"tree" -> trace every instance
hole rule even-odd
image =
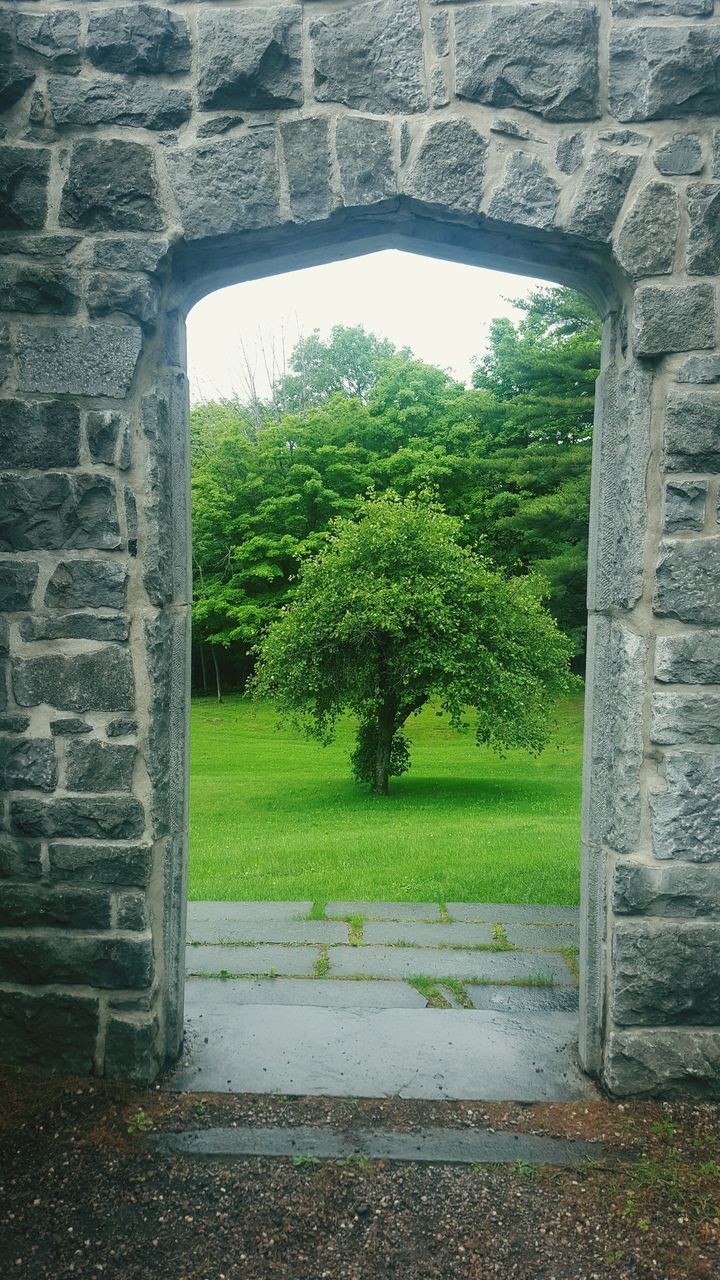
[[[290,360],[291,370],[276,381],[273,392],[273,400],[287,412],[299,412],[321,404],[331,396],[338,392],[364,401],[374,385],[385,362],[396,353],[396,349],[390,341],[366,332],[362,325],[352,327],[337,325],[332,328],[329,340],[322,339],[318,330],[300,339],[294,347]]]
[[[403,732],[406,721],[433,697],[458,729],[469,708],[474,712],[476,741],[498,748],[523,747],[536,752],[547,742],[551,704],[573,686],[568,663],[573,648],[544,606],[542,587],[534,577],[506,578],[461,540],[461,523],[428,496],[401,498],[392,491],[360,500],[355,519],[335,518],[322,551],[302,564],[292,601],[269,629],[260,649],[252,687],[257,696],[268,697],[310,735],[326,743],[332,740],[339,715],[349,711],[360,721],[352,760],[354,776],[377,794],[388,795],[388,778],[409,768],[409,743]]]

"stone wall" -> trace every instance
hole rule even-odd
[[[712,0],[496,0],[342,0],[112,3],[108,0],[0,0],[0,787],[0,1046],[6,1062],[148,1080],[178,1049],[181,1035],[186,837],[186,725],[189,576],[187,413],[183,317],[195,298],[220,284],[389,244],[546,276],[587,289],[605,318],[595,446],[583,852],[582,1060],[617,1093],[720,1093],[720,505],[720,355],[716,307],[720,248],[720,28]]]

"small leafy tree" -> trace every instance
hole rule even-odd
[[[339,715],[348,710],[360,721],[352,760],[354,776],[378,794],[387,795],[389,777],[408,770],[410,748],[402,727],[431,698],[436,699],[458,729],[469,708],[475,712],[475,740],[498,748],[521,747],[538,752],[547,741],[552,702],[573,687],[568,662],[573,649],[543,604],[543,589],[535,578],[506,578],[460,540],[462,522],[450,516],[431,498],[388,493],[360,501],[357,518],[332,520],[325,548],[301,566],[294,598],[269,629],[260,648],[252,686],[256,695],[267,697],[319,741],[331,742]]]

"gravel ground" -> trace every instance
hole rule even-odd
[[[679,1280],[716,1280],[720,1272],[720,1108],[711,1105],[586,1103],[535,1105],[358,1101],[160,1094],[74,1081],[46,1082],[11,1076],[0,1081],[0,1278],[135,1280],[441,1280]],[[153,1152],[152,1135],[163,1131],[238,1123],[296,1124],[316,1122],[344,1129],[378,1124],[405,1130],[436,1124],[462,1127],[472,1125],[605,1141],[614,1155],[606,1165],[572,1169],[372,1163],[295,1164],[286,1158],[207,1162]]]

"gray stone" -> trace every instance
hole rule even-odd
[[[138,724],[136,720],[119,718],[109,722],[106,726],[106,734],[108,738],[122,737],[137,734],[138,730]]]
[[[715,744],[720,743],[720,695],[709,693],[695,693],[657,692],[653,694],[652,707],[651,741],[663,745],[685,743],[706,743]]]
[[[427,132],[405,182],[405,193],[428,204],[437,204],[468,213],[479,214],[481,205],[488,143],[466,120],[450,119],[433,124]]]
[[[663,525],[665,532],[672,533],[680,531],[702,531],[705,521],[705,511],[708,486],[706,481],[675,481],[666,483],[664,490],[664,516]]]
[[[124,399],[130,386],[142,345],[141,329],[134,325],[87,325],[58,326],[20,326],[17,336],[17,350],[21,390]]]
[[[90,890],[52,886],[2,884],[0,888],[0,928],[42,928],[49,927],[90,930],[110,928],[112,914],[110,895]]]
[[[60,710],[83,712],[91,710],[119,711],[132,709],[134,704],[134,687],[131,656],[127,650],[115,645],[107,645],[78,653],[54,653],[36,657],[14,657],[13,662],[13,687],[16,701],[21,706],[31,706],[46,703]]]
[[[351,108],[378,114],[422,111],[427,105],[423,65],[423,38],[419,7],[414,0],[376,0],[325,14],[310,24],[315,96],[319,102],[340,102]]]
[[[621,1025],[711,1024],[720,1018],[720,923],[687,921],[679,929],[676,923],[656,920],[618,922],[614,930],[613,950],[614,958],[611,1004],[613,1020]]]
[[[668,471],[720,472],[720,393],[679,390],[670,390],[667,399],[664,435],[664,465]]]
[[[162,84],[109,79],[93,80],[83,78],[51,77],[48,83],[51,112],[57,126],[86,127],[107,124],[117,127],[125,126],[153,130],[174,130],[189,119],[192,109],[192,99],[188,90]]]
[[[656,615],[674,617],[689,623],[720,624],[720,536],[689,540],[664,540],[656,573],[656,585],[653,607]]]
[[[162,1062],[158,1018],[154,1015],[129,1015],[125,1017],[114,1014],[108,1023],[105,1039],[104,1074],[108,1078],[147,1084],[154,1079]]]
[[[64,718],[50,721],[50,731],[53,737],[70,737],[86,734],[92,732],[92,726],[82,719],[76,718]]]
[[[149,928],[149,916],[147,898],[145,893],[138,891],[133,891],[117,895],[117,928],[122,930],[135,931],[143,931]]]
[[[433,106],[438,108],[448,105],[450,98],[447,85],[447,80],[445,68],[441,65],[435,65],[431,71],[431,101]]]
[[[34,589],[38,578],[38,565],[28,561],[0,560],[0,610],[12,612],[31,608]]]
[[[488,216],[503,221],[536,227],[549,228],[554,224],[560,190],[558,185],[550,176],[539,160],[525,152],[517,151],[512,153],[508,159],[502,183],[494,192],[488,211]]]
[[[716,313],[716,293],[712,284],[694,284],[683,286],[643,286],[636,291],[633,321],[633,343],[636,356],[652,356],[667,353],[715,347]]]
[[[609,39],[609,110],[616,118],[624,122],[679,118],[684,116],[716,115],[720,109],[720,87],[718,83],[717,66],[720,55],[720,33],[714,24],[685,26],[653,24],[644,26],[612,26]]]
[[[596,145],[592,151],[571,206],[566,227],[568,233],[580,236],[591,241],[605,242],[609,240],[633,178],[639,162],[639,156],[610,149],[606,146]]]
[[[616,914],[645,915],[664,917],[720,917],[720,866],[688,866],[681,863],[673,865],[657,866],[619,861],[614,868],[612,887],[613,892],[612,905]]]
[[[116,271],[155,272],[168,251],[169,245],[167,240],[140,235],[124,237],[99,238],[95,241],[93,261],[93,265],[100,270]]]
[[[90,277],[87,288],[86,299],[88,310],[92,316],[104,316],[119,312],[137,319],[147,329],[153,329],[157,319],[160,301],[160,289],[156,281],[141,273],[97,273]]]
[[[145,760],[152,788],[151,815],[155,836],[182,829],[186,821],[184,767],[184,711],[187,628],[187,619],[183,615],[177,616],[167,610],[145,619],[144,632],[146,645],[150,722],[148,742]]]
[[[655,679],[669,683],[720,683],[720,630],[698,630],[657,637],[655,648]]]
[[[720,786],[720,758],[717,752],[707,753],[686,750],[667,753],[662,764],[667,790],[650,793],[651,829],[654,855],[661,859],[683,859],[690,862],[709,862],[720,861],[720,815],[717,804],[717,797]]]
[[[60,473],[50,473],[42,475],[7,475],[0,478],[0,550],[116,549],[120,544],[120,538],[114,485],[105,477],[88,473],[76,475]]]
[[[152,603],[159,607],[178,599],[188,600],[191,588],[188,561],[189,514],[188,509],[189,478],[185,472],[186,458],[186,408],[187,386],[181,375],[158,388],[157,393],[144,398],[142,402],[142,424],[147,454],[143,497],[145,520],[145,541],[142,568],[144,586]]]
[[[13,371],[14,362],[11,341],[11,334],[9,325],[0,321],[0,386],[5,385]]]
[[[692,275],[714,275],[720,271],[720,182],[710,184],[689,184],[687,191],[688,212],[690,223],[687,250],[687,272]]]
[[[277,159],[274,135],[270,130],[259,129],[253,133],[170,152],[167,159],[170,178],[179,207],[186,237],[194,239],[275,224],[279,220]]]
[[[326,903],[325,916],[332,918],[349,918],[355,916],[380,920],[395,920],[440,921],[440,909],[438,903],[396,902],[386,902],[363,900],[334,900]]]
[[[360,207],[376,203],[395,196],[397,189],[394,164],[392,130],[388,122],[382,120],[352,116],[345,116],[338,120],[336,128],[336,146],[343,204],[347,207]]]
[[[715,0],[612,0],[612,11],[614,16],[620,18],[638,18],[645,17],[649,18],[667,16],[692,17],[703,17],[712,15]]]
[[[331,185],[331,164],[329,134],[329,121],[325,116],[285,122],[281,129],[283,151],[287,174],[291,208],[294,218],[299,221],[306,221],[326,216],[330,208],[332,198]]]
[[[0,235],[0,255],[20,255],[33,259],[37,258],[51,262],[60,261],[72,255],[74,250],[82,243],[81,235],[62,234],[40,235],[25,235],[12,233],[4,236]]]
[[[447,13],[433,13],[430,18],[430,26],[433,48],[436,56],[441,58],[450,55],[449,23]]]
[[[39,790],[50,792],[54,790],[57,783],[57,769],[54,744],[51,739],[38,738],[26,739],[0,737],[0,790]]]
[[[216,137],[226,133],[244,123],[244,117],[239,115],[221,114],[201,121],[196,130],[196,136],[198,140]]]
[[[686,359],[676,375],[678,383],[715,384],[720,383],[720,356],[705,355],[707,356],[691,356]]]
[[[644,756],[642,733],[647,661],[647,641],[621,622],[599,617],[593,620],[589,634],[588,672],[592,682],[592,719],[587,728],[585,797],[587,840],[625,854],[634,851],[640,840],[641,815],[640,774]]]
[[[226,918],[208,921],[204,924],[197,920],[188,926],[188,939],[193,942],[225,945],[266,943],[273,944],[328,943],[348,943],[348,927],[345,923],[317,920],[300,920],[284,919],[259,921],[236,918],[232,910],[232,904],[228,904]]]
[[[19,839],[12,837],[0,832],[0,879],[15,879],[27,881],[40,879],[42,873],[41,846],[39,842]]]
[[[492,923],[507,923],[576,924],[580,915],[577,907],[557,905],[539,904],[468,903],[449,902],[446,904],[448,913],[453,919],[469,921],[488,921]]]
[[[129,631],[129,621],[127,617],[105,616],[92,612],[84,612],[55,615],[38,613],[20,621],[20,635],[25,642],[45,640],[72,639],[103,641],[124,641],[128,639]]]
[[[490,945],[494,942],[491,924],[435,923],[395,922],[384,921],[365,923],[363,933],[363,939],[366,944],[393,944],[397,943],[425,947],[430,946],[445,947]]]
[[[680,222],[680,212],[678,192],[670,183],[649,182],[641,190],[623,221],[615,241],[615,255],[620,264],[631,278],[670,273],[673,268]]]
[[[30,717],[12,714],[0,716],[0,733],[15,733],[20,734],[26,732],[30,726]]]
[[[579,947],[579,933],[578,926],[572,923],[548,925],[542,924],[512,923],[504,926],[505,934],[511,945],[522,949],[557,950],[567,947]]]
[[[152,945],[150,937],[126,938],[112,935],[93,937],[80,937],[53,930],[41,936],[0,935],[0,980],[34,985],[47,983],[92,985],[103,990],[127,989],[140,990],[147,988],[152,981],[153,967]]]
[[[35,468],[76,467],[79,462],[80,436],[80,416],[77,407],[71,403],[59,401],[32,402],[9,399],[3,401],[0,416],[0,457],[7,468]]]
[[[74,843],[51,843],[49,851],[49,871],[51,881],[103,886],[145,886],[149,880],[152,861],[152,846],[148,844],[94,844]]]
[[[514,985],[496,985],[467,983],[466,992],[475,1009],[506,1013],[517,1017],[558,1012],[575,1012],[578,1007],[578,992],[576,988],[568,987],[525,987]]]
[[[565,3],[537,3],[533,4],[492,4],[474,5],[455,13],[456,51],[456,90],[458,97],[499,107],[515,107],[536,113],[548,120],[561,121],[594,119],[598,114],[598,15],[594,6]]]
[[[47,585],[44,601],[45,607],[63,609],[104,608],[124,609],[126,603],[128,572],[126,564],[111,561],[75,560],[61,562],[54,571]]]
[[[66,756],[66,788],[70,791],[103,793],[113,791],[131,791],[136,750],[134,746],[120,746],[110,745],[97,740],[73,742],[69,744]]]
[[[263,977],[252,979],[238,979],[190,978],[186,988],[186,1014],[191,1019],[203,1019],[207,1011],[232,1010],[251,1004],[335,1008],[425,1008],[427,999],[409,984],[393,981],[362,981],[335,979],[277,978]]]
[[[634,130],[628,129],[617,129],[602,131],[598,136],[599,140],[605,141],[618,146],[623,146],[644,147],[649,139],[649,135],[640,133]]]
[[[92,462],[113,465],[116,459],[117,441],[123,420],[120,414],[105,410],[92,412],[87,415],[86,428],[88,446]]]
[[[381,978],[409,978],[424,977],[473,979],[486,979],[490,981],[530,981],[543,979],[552,984],[569,985],[574,981],[562,956],[550,953],[537,954],[516,952],[385,946],[376,945],[371,947],[334,947],[330,949],[330,975],[347,977],[357,975]]]
[[[99,1009],[97,1000],[63,994],[48,993],[38,996],[24,992],[2,991],[0,995],[0,1055],[4,1061],[18,1068],[40,1067],[44,1073],[73,1074],[92,1074],[99,1021]]]
[[[703,167],[703,155],[699,136],[695,134],[678,134],[668,143],[656,150],[653,157],[655,165],[659,172],[665,175],[682,175],[693,174],[701,172]]]
[[[585,135],[580,131],[561,137],[557,141],[555,153],[555,162],[559,170],[566,174],[573,174],[582,163],[585,143]]]
[[[80,64],[80,18],[78,12],[68,11],[45,14],[18,13],[16,17],[16,37],[18,46],[41,58],[52,67],[56,69],[67,68],[73,70]]]
[[[200,933],[205,934],[204,941],[216,941],[220,939],[229,921],[255,923],[266,921],[298,920],[309,915],[313,904],[311,900],[299,901],[189,901],[187,905],[187,931],[189,940],[200,940]]]
[[[113,71],[131,75],[181,72],[189,70],[191,65],[191,49],[189,32],[185,20],[168,9],[143,3],[130,5],[115,5],[110,9],[96,11],[90,14],[85,52],[92,63],[105,71]]]
[[[718,1032],[699,1029],[629,1030],[610,1033],[606,1050],[603,1083],[614,1096],[685,1097],[717,1098],[720,1087],[720,1036]]]
[[[0,145],[0,229],[36,229],[44,227],[47,211],[47,188],[49,175],[50,153],[49,149],[7,146]]]
[[[160,204],[150,148],[133,141],[84,139],[73,144],[67,179],[63,188],[59,217],[60,224],[95,231],[110,230],[155,231],[162,228],[165,219]]]
[[[0,64],[0,110],[5,110],[13,106],[20,101],[26,92],[34,82],[36,78],[35,72],[23,65],[4,56]]]
[[[225,8],[200,9],[198,16],[198,88],[200,109],[274,109],[301,106],[303,101],[301,52],[301,7],[295,5],[273,5],[246,9],[240,17],[235,9]]]
[[[0,310],[23,312],[34,314],[75,314],[79,306],[79,285],[77,278],[62,270],[40,263],[32,262],[28,264],[0,264]]]
[[[241,946],[209,946],[189,946],[186,955],[186,969],[189,974],[271,975],[276,973],[283,976],[313,976],[317,962],[322,954],[319,947],[307,946],[298,947],[271,945]]]
[[[144,827],[144,812],[140,801],[129,797],[110,798],[82,798],[42,800],[19,800],[11,802],[10,818],[13,832],[22,835],[83,839],[132,840],[142,835]]]
[[[712,137],[713,142],[712,165],[712,173],[713,177],[720,178],[720,129],[714,129]]]

